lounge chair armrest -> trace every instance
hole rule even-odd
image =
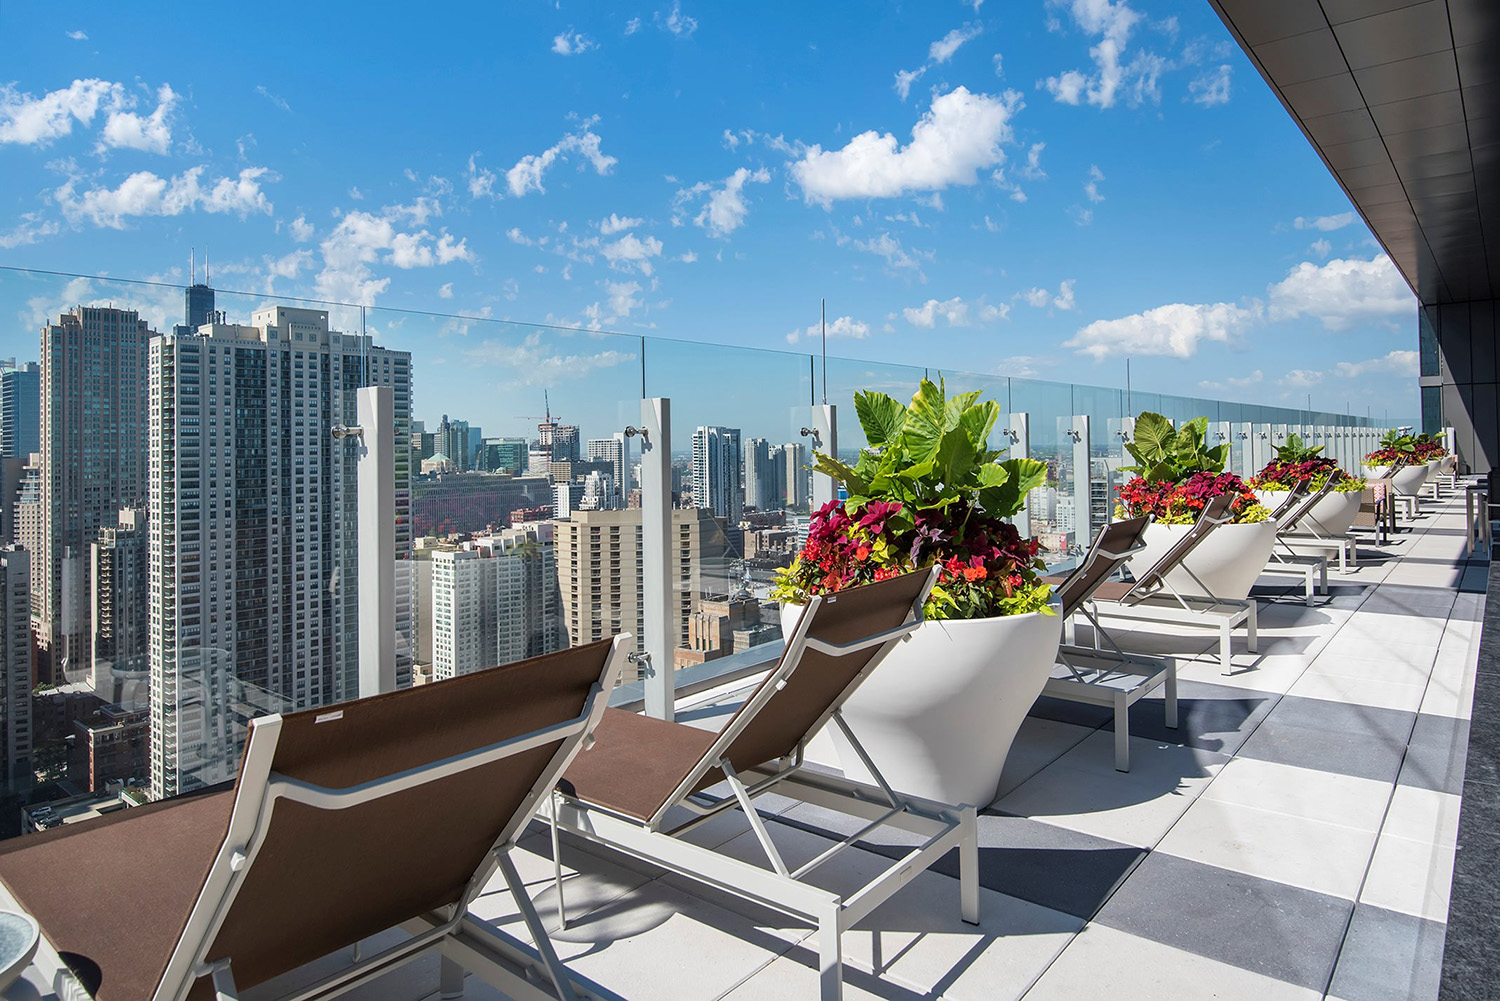
[[[807,648],[832,656],[840,657],[910,635],[924,620],[920,617],[912,621],[850,643],[838,644],[810,637],[804,639]]]

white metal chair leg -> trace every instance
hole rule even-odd
[[[1165,725],[1169,728],[1175,729],[1179,726],[1178,705],[1178,683],[1175,660],[1170,660],[1164,683],[1164,705]]]
[[[1247,625],[1247,652],[1258,653],[1258,602],[1251,598],[1248,606]]]
[[[842,963],[839,907],[834,904],[819,920],[818,936],[820,992],[820,1001],[842,1001]]]
[[[961,838],[959,846],[960,860],[961,919],[965,922],[976,926],[979,922],[979,870],[977,824],[977,810],[972,806],[963,808],[960,813],[960,832]]]
[[[1219,656],[1221,663],[1221,672],[1225,675],[1231,674],[1233,670],[1232,657],[1232,627],[1226,622],[1220,626]]]
[[[554,864],[554,883],[557,900],[559,924],[559,930],[565,930],[567,926],[565,908],[563,875],[560,857],[560,844],[558,815],[561,805],[559,794],[555,790],[551,796],[550,811],[550,826],[551,848]]]
[[[515,903],[531,934],[534,946],[541,958],[560,1001],[578,1001],[575,994],[543,924],[527,892],[524,883],[507,851],[497,851],[496,855],[498,864]]]
[[[1128,773],[1130,752],[1129,739],[1129,705],[1124,692],[1115,692],[1114,697],[1114,733],[1115,770]]]

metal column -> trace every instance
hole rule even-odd
[[[812,406],[812,427],[815,449],[836,458],[838,454],[836,405],[823,404]],[[824,505],[837,498],[838,484],[829,475],[814,472],[812,490],[812,510],[816,511]],[[815,461],[810,455],[810,463]]]
[[[1073,415],[1070,436],[1074,439],[1072,452],[1074,472],[1075,539],[1080,548],[1086,549],[1092,540],[1091,497],[1091,474],[1090,419],[1088,415]]]
[[[640,658],[646,711],[650,716],[671,721],[674,715],[673,642],[673,607],[676,582],[671,527],[671,429],[669,398],[649,398],[641,400],[641,462],[640,473],[642,516],[643,636],[637,639],[637,648],[645,655]]]
[[[1005,458],[1030,458],[1029,437],[1029,418],[1027,413],[1011,413],[1005,433],[1009,442]],[[1013,522],[1022,538],[1030,538],[1029,513],[1029,501],[1023,501],[1023,506],[1014,518]]]
[[[357,464],[358,617],[358,695],[362,697],[396,690],[395,512],[395,421],[393,388],[387,387],[366,387],[356,390],[359,429],[334,429],[335,438],[358,434]]]

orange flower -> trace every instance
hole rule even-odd
[[[867,560],[870,555],[871,551],[869,547],[861,545],[856,551],[856,560],[863,561]]]
[[[963,575],[966,580],[972,582],[982,580],[987,577],[987,570],[982,566],[977,567],[968,567],[963,570]]]

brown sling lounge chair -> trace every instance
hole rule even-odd
[[[892,791],[839,714],[841,705],[891,648],[920,624],[922,604],[938,573],[934,568],[809,601],[778,662],[719,733],[611,709],[604,714],[594,748],[580,755],[566,773],[553,814],[563,830],[817,925],[819,932],[820,982],[823,1001],[837,1001],[842,991],[840,935],[952,848],[959,847],[961,915],[970,924],[978,921],[977,843],[974,807],[927,803]],[[787,866],[751,802],[756,795],[770,790],[868,821],[861,829],[797,869]],[[802,878],[882,825],[917,834],[922,842],[878,874],[861,890],[843,897]],[[770,868],[732,858],[679,837],[710,817],[740,806],[765,852]],[[873,786],[803,769],[804,745],[830,721],[843,732],[878,782]],[[677,805],[696,815],[671,829]],[[708,789],[721,781],[729,784],[731,795],[714,797]]]
[[[1101,589],[1108,589],[1111,579],[1130,557],[1144,548],[1143,536],[1150,518],[1143,516],[1111,523],[1102,530],[1081,564],[1067,577],[1043,578],[1055,587],[1054,596],[1059,600],[1070,640],[1059,647],[1058,667],[1043,688],[1045,695],[1112,708],[1115,716],[1115,769],[1129,772],[1129,707],[1157,687],[1164,687],[1166,726],[1177,727],[1177,679],[1173,659],[1146,657],[1124,651],[1113,636],[1100,625],[1089,604]],[[1076,615],[1087,617],[1093,628],[1094,648],[1081,647],[1070,642]]]
[[[223,1001],[321,958],[354,947],[354,964],[290,995],[298,999],[331,997],[436,950],[444,957],[444,986],[465,967],[516,999],[575,997],[508,853],[599,719],[626,657],[627,636],[436,683],[325,708],[254,719],[234,786],[141,807],[8,842],[0,851],[1,895],[37,918],[46,941],[36,961],[62,997],[91,997],[101,1001]],[[536,945],[524,945],[466,912],[498,867],[511,888]],[[411,937],[374,955],[359,957],[360,941],[399,927]],[[531,968],[555,993],[544,993],[524,974]]]
[[[1090,618],[1096,621],[1104,617],[1182,625],[1194,628],[1209,628],[1218,631],[1220,662],[1225,675],[1232,671],[1232,631],[1239,624],[1247,625],[1247,650],[1254,653],[1257,648],[1257,605],[1254,599],[1240,600],[1217,597],[1198,580],[1204,595],[1184,594],[1172,587],[1168,574],[1181,566],[1194,549],[1217,527],[1230,521],[1231,495],[1224,494],[1209,501],[1190,530],[1151,567],[1136,575],[1135,583],[1107,582],[1097,587],[1090,599]]]

